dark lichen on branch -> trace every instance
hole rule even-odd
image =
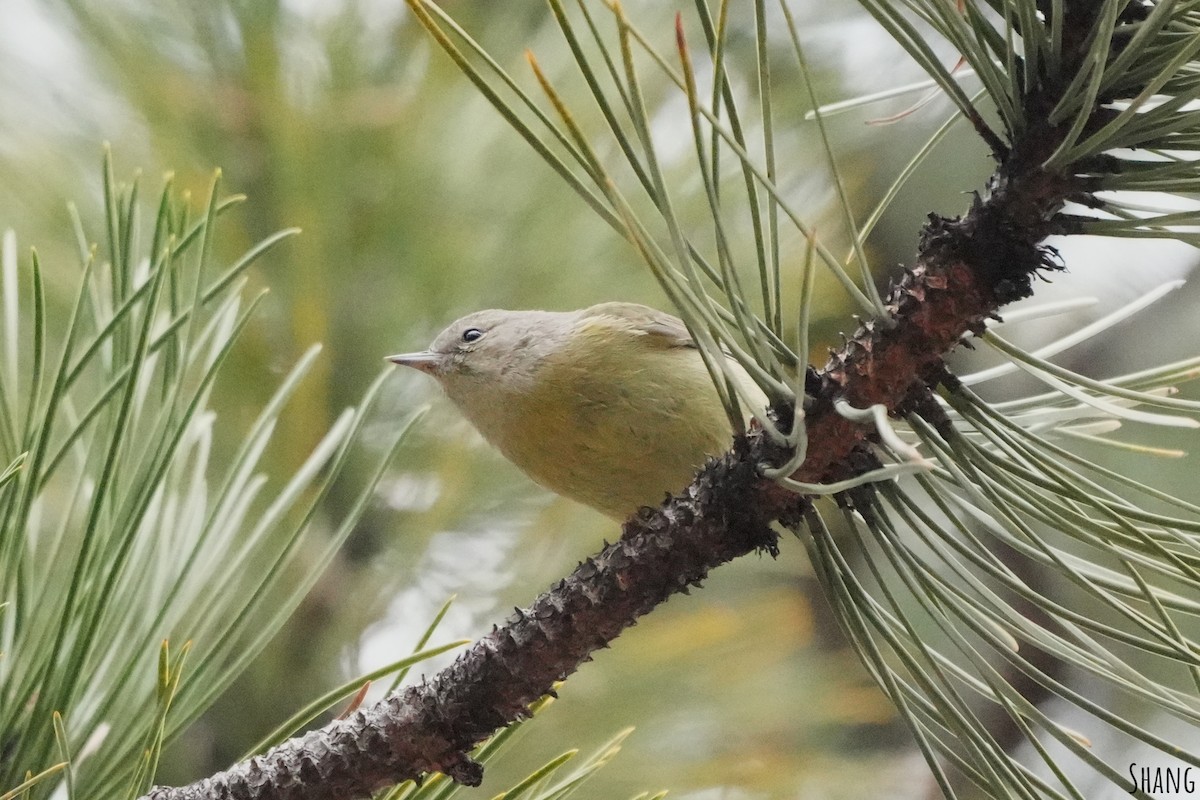
[[[497,730],[527,715],[529,706],[667,598],[699,584],[713,568],[751,552],[776,553],[775,521],[795,528],[810,509],[809,501],[760,476],[760,463],[783,464],[789,455],[760,431],[753,431],[723,457],[709,462],[689,488],[657,509],[645,509],[625,524],[622,537],[579,565],[575,571],[477,642],[444,671],[377,704],[188,787],[154,789],[147,800],[317,800],[358,798],[387,785],[439,771],[464,784],[478,784],[483,769],[468,756],[471,748]],[[807,382],[808,458],[792,478],[814,483],[842,480],[871,469],[874,428],[838,413],[834,404],[841,399],[860,409],[882,403],[892,415],[917,414],[941,431],[952,424],[931,395],[940,388],[953,392],[956,385],[943,360],[968,335],[981,332],[1005,304],[1031,295],[1035,275],[1064,268],[1055,250],[1043,243],[1048,234],[1078,232],[1082,219],[1062,212],[1068,201],[1092,206],[1101,174],[1116,167],[1102,155],[1053,169],[1046,165],[1071,132],[1071,120],[1051,124],[1050,116],[1082,67],[1103,3],[1038,1],[1045,18],[1064,7],[1062,54],[1056,74],[1035,74],[1035,85],[1019,88],[1024,129],[996,135],[977,114],[971,118],[998,162],[992,178],[960,218],[931,215],[921,234],[915,264],[891,283],[886,299],[887,321],[866,320]],[[1107,98],[1099,98],[1083,128],[1086,135],[1113,119]],[[1120,13],[1117,23],[1135,22],[1147,13],[1143,4],[1130,3]],[[1110,53],[1117,54],[1125,41],[1120,25]]]
[[[188,787],[153,789],[147,800],[199,800],[203,798],[294,800],[331,800],[366,796],[383,786],[441,771],[462,784],[478,785],[483,768],[468,756],[471,748],[497,730],[527,715],[529,706],[644,615],[673,595],[699,585],[711,569],[750,552],[777,553],[777,534],[770,524],[774,509],[756,500],[762,485],[755,465],[762,459],[762,438],[741,438],[730,453],[707,464],[686,492],[655,509],[644,509],[625,524],[622,537],[579,565],[572,573],[475,643],[445,670],[378,703]]]

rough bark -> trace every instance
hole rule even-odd
[[[574,572],[472,646],[444,671],[375,705],[187,787],[154,789],[144,800],[346,800],[437,770],[464,784],[478,784],[483,769],[467,755],[477,742],[527,714],[528,706],[657,605],[697,584],[715,567],[753,551],[775,552],[776,536],[770,523],[798,524],[807,501],[760,477],[757,467],[761,462],[780,463],[787,458],[760,435],[750,434],[725,457],[709,462],[686,492],[626,522],[621,539],[578,566]],[[1056,253],[1040,244],[1048,234],[1070,232],[1073,224],[1059,213],[1067,198],[1087,202],[1088,168],[1079,164],[1070,174],[1046,172],[1041,166],[1066,133],[1044,121],[1066,85],[1045,78],[1043,85],[1028,88],[1025,100],[1029,129],[1000,138],[976,116],[972,120],[998,160],[998,168],[983,194],[958,218],[931,217],[922,234],[916,264],[894,283],[887,294],[888,319],[863,323],[810,382],[811,400],[806,411],[809,457],[793,477],[806,482],[835,481],[863,471],[875,463],[869,447],[873,429],[838,415],[833,404],[842,397],[859,409],[881,403],[895,414],[919,413],[946,374],[943,359],[970,332],[979,332],[1004,304],[1031,294],[1031,278],[1040,270],[1059,268]],[[1065,58],[1081,57],[1097,4],[1069,3]],[[1093,123],[1100,124],[1108,112],[1098,108]]]

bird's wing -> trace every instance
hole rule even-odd
[[[586,323],[608,325],[640,335],[650,337],[648,341],[665,348],[684,347],[695,348],[696,344],[683,322],[675,316],[641,304],[621,302],[607,302],[586,308],[580,312],[580,319]]]

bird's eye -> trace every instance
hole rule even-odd
[[[477,341],[484,335],[484,331],[477,328],[467,328],[462,334],[461,338],[464,343],[471,343]]]

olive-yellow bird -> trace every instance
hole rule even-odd
[[[434,377],[462,413],[500,452],[542,486],[621,520],[643,505],[656,506],[669,493],[684,489],[707,457],[725,453],[732,441],[731,424],[696,346],[681,319],[641,304],[611,302],[568,312],[485,310],[463,317],[441,332],[426,351],[390,356],[392,362],[420,370]],[[730,361],[733,372],[761,411],[766,398],[741,367]]]

